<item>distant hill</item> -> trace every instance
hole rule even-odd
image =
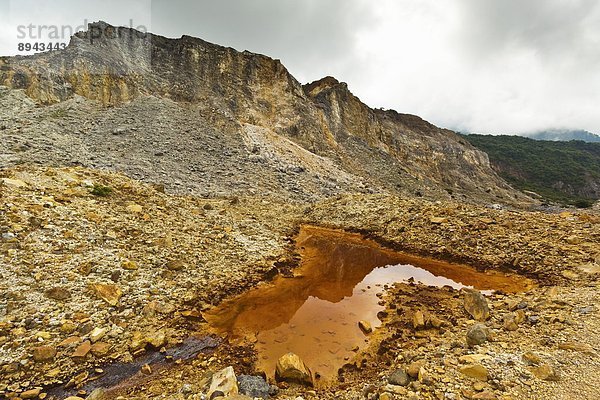
[[[560,142],[535,140],[518,136],[510,136],[480,135],[473,134],[462,136],[476,147],[488,153],[492,166],[500,176],[517,188],[526,191],[532,191],[551,201],[580,206],[589,206],[600,197],[600,143],[588,143],[581,141]]]
[[[549,130],[540,131],[533,133],[523,135],[536,140],[557,141],[565,141],[578,140],[586,142],[600,142],[600,136],[585,130],[568,130],[553,129]]]

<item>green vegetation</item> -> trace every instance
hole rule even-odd
[[[47,115],[52,118],[59,119],[66,118],[64,117],[68,116],[68,111],[65,109],[62,108],[58,108],[53,110]]]
[[[519,136],[463,135],[464,138],[476,147],[488,153],[492,165],[498,174],[518,189],[536,192],[547,200],[581,207],[590,207],[598,198],[598,190],[591,189],[591,185],[600,186],[600,143],[588,143],[581,141],[557,142],[535,140]]]
[[[95,184],[91,190],[90,191],[91,194],[95,196],[103,197],[107,197],[108,196],[112,193],[113,189],[111,187]]]

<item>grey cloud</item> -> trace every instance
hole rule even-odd
[[[508,52],[520,49],[532,51],[545,60],[569,57],[575,57],[597,59],[598,48],[589,44],[597,44],[600,19],[600,2],[593,0],[459,0],[462,17],[461,43],[468,48],[473,56],[479,57],[500,52]]]
[[[153,0],[152,5],[152,30],[170,36],[185,34],[201,37],[206,40],[233,47],[239,50],[247,50],[263,53],[280,60],[301,80],[317,79],[327,74],[350,72],[350,67],[354,62],[356,35],[376,22],[372,12],[373,5],[364,0],[308,0],[304,1],[282,0],[275,1],[265,0],[246,1],[242,0],[198,1],[181,0],[169,1]]]

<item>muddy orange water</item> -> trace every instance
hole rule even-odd
[[[297,238],[297,248],[303,259],[293,278],[278,277],[273,282],[264,284],[209,311],[205,317],[211,326],[220,332],[243,336],[256,336],[256,349],[259,357],[257,368],[273,376],[277,359],[289,351],[299,355],[313,372],[321,376],[322,383],[336,376],[338,369],[354,355],[353,349],[365,347],[368,337],[358,328],[358,321],[366,320],[375,328],[381,325],[376,313],[384,309],[377,295],[384,291],[384,286],[412,279],[431,286],[473,287],[482,291],[501,290],[508,292],[524,291],[531,287],[532,282],[522,277],[494,272],[481,273],[470,267],[417,257],[389,250],[357,234],[309,226],[303,226]]]

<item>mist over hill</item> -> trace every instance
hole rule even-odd
[[[522,135],[536,140],[557,141],[566,141],[577,140],[587,142],[600,142],[600,136],[585,130],[576,130],[554,129],[548,129],[550,130],[545,130],[526,134]]]

